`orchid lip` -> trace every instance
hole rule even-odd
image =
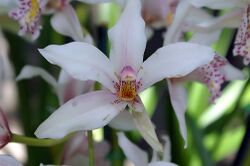
[[[118,98],[122,100],[123,101],[134,101],[137,95],[137,89],[136,74],[132,67],[130,66],[125,66],[122,70],[120,76],[120,80],[118,85],[117,83],[117,92]]]

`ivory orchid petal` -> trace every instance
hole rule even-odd
[[[24,166],[14,158],[12,156],[6,155],[0,155],[0,165],[5,166]]]
[[[51,45],[43,49],[39,49],[40,52],[50,63],[58,65],[73,77],[80,80],[94,80],[100,82],[107,90],[98,91],[76,97],[64,104],[39,126],[35,133],[38,138],[59,138],[64,136],[70,132],[81,130],[89,130],[102,127],[108,123],[128,106],[131,110],[132,116],[139,131],[147,142],[157,151],[161,151],[162,147],[157,138],[153,125],[146,113],[143,105],[138,94],[155,83],[165,78],[183,76],[189,73],[198,67],[206,64],[212,60],[214,56],[214,51],[208,47],[190,43],[179,43],[173,44],[163,47],[158,50],[149,58],[143,63],[143,55],[146,45],[145,24],[141,16],[141,4],[140,0],[128,0],[125,8],[120,18],[117,23],[109,32],[112,48],[111,46],[110,60],[100,51],[90,44],[78,42],[74,42],[60,46],[56,45]],[[182,61],[185,57],[186,61]]]

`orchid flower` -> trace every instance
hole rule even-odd
[[[213,9],[226,9],[231,8],[231,11],[222,16],[215,20],[210,22],[209,24],[202,24],[198,26],[198,28],[212,30],[220,26],[221,27],[239,27],[235,42],[235,46],[233,52],[234,55],[243,57],[243,63],[247,66],[250,62],[250,55],[249,50],[250,44],[250,33],[249,28],[248,28],[250,24],[249,20],[250,8],[250,1],[248,0],[217,0],[216,2],[213,0],[191,0],[191,4],[197,7],[207,7]],[[239,18],[242,17],[242,19]]]
[[[184,116],[187,106],[187,97],[185,89],[183,84],[188,81],[197,81],[202,83],[206,85],[208,88],[211,95],[210,102],[214,103],[217,97],[218,98],[221,94],[221,87],[224,82],[227,81],[231,80],[244,79],[244,74],[239,70],[231,65],[225,58],[218,55],[216,55],[212,61],[205,65],[203,65],[199,67],[187,75],[186,76],[167,79],[171,102],[173,107],[175,111],[181,128],[181,132],[185,141],[186,141],[187,137],[186,138],[187,131],[185,123],[185,116]]]
[[[167,80],[169,89],[171,102],[176,114],[178,120],[180,125],[181,133],[183,137],[185,142],[185,146],[187,146],[187,132],[185,120],[185,113],[187,105],[187,98],[185,89],[183,85],[186,81],[196,81],[206,84],[211,94],[210,102],[214,103],[215,99],[220,96],[221,90],[221,86],[226,80],[230,80],[243,79],[244,77],[243,73],[234,67],[224,58],[216,55],[213,60],[203,65],[198,67],[194,70],[185,76],[168,78]],[[179,40],[179,36],[182,30],[183,26],[188,18],[193,18],[189,22],[194,22],[184,28],[188,31],[194,25],[198,25],[203,22],[204,23],[208,22],[199,19],[196,15],[197,15],[201,18],[205,18],[209,21],[214,19],[210,17],[210,16],[193,7],[188,0],[184,0],[179,3],[177,7],[173,22],[169,28],[165,36],[165,40],[164,44],[167,45],[172,42],[176,42]],[[205,45],[211,45],[219,37],[220,31],[216,30],[215,32],[206,33],[195,33],[189,42],[194,43]],[[188,15],[189,17],[185,17]]]
[[[1,108],[0,109],[0,149],[2,148],[11,141],[11,139],[12,135],[10,130],[9,127],[7,119]]]
[[[0,165],[3,166],[24,166],[14,158],[12,156],[6,155],[0,155]]]
[[[131,114],[139,131],[145,139],[155,150],[160,151],[162,147],[157,138],[154,127],[145,111],[143,104],[138,94],[155,83],[169,77],[174,77],[183,76],[189,73],[198,67],[208,63],[214,58],[214,51],[208,47],[190,43],[177,43],[166,46],[159,49],[149,58],[143,63],[143,55],[146,45],[145,24],[141,16],[141,4],[139,0],[128,0],[125,8],[120,18],[117,23],[109,32],[109,36],[112,46],[109,60],[101,51],[88,43],[74,42],[60,46],[56,45],[51,45],[43,49],[39,49],[40,52],[50,63],[57,64],[73,77],[80,80],[94,80],[99,82],[108,89],[88,93],[74,98],[69,101],[56,110],[52,115],[39,126],[35,133],[38,138],[60,138],[71,132],[81,130],[90,130],[102,127],[109,123],[115,117],[121,112],[125,111],[127,107],[131,108]],[[184,57],[187,60],[183,61]]]
[[[171,148],[170,141],[168,137],[164,137],[165,142],[163,154],[162,159],[162,161],[157,154],[158,153],[154,151],[153,157],[150,163],[148,163],[149,160],[146,152],[142,150],[130,141],[124,134],[125,133],[118,133],[118,141],[119,145],[123,151],[126,157],[136,165],[134,166],[178,166],[175,164],[170,162],[171,158],[171,156],[170,152]]]
[[[82,39],[80,35],[78,33],[77,39],[75,38],[74,37],[76,37],[75,33],[77,33],[81,30],[81,26],[77,23],[76,18],[77,20],[76,15],[74,10],[70,3],[71,0],[19,0],[18,8],[12,10],[9,14],[13,19],[18,21],[20,25],[20,28],[19,35],[29,34],[31,35],[33,40],[37,39],[39,36],[41,27],[40,23],[42,14],[51,13],[55,13],[51,21],[52,25],[56,30],[60,32],[65,33],[68,35],[73,33],[73,37],[75,40],[80,40]],[[78,1],[86,3],[94,4],[97,3],[106,2],[109,0],[78,0]],[[67,26],[65,26],[65,21],[66,20],[61,17],[66,17],[69,23],[66,23]],[[71,25],[70,27],[67,25]]]
[[[62,164],[69,165],[88,165],[88,140],[84,132],[79,132],[74,136],[67,142],[65,146],[62,160]],[[98,166],[106,166],[110,165],[109,161],[106,159],[105,158],[108,153],[110,149],[109,144],[105,141],[101,141],[103,142],[95,142],[94,145],[95,152],[94,150],[95,161],[95,165]]]

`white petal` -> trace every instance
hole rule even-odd
[[[190,3],[196,7],[200,8],[201,7],[207,7],[213,9],[224,9],[228,8],[241,7],[245,5],[246,3],[242,2],[244,1],[238,0],[191,0]]]
[[[12,157],[8,155],[0,155],[0,165],[3,166],[22,166],[22,164]]]
[[[180,43],[171,44],[166,46],[159,49],[144,62],[142,66],[142,81],[141,79],[142,86],[139,91],[142,91],[148,87],[161,80],[165,78],[179,77],[184,76],[188,74],[198,67],[206,64],[210,62],[213,58],[215,54],[213,50],[209,47],[191,43],[178,42]]]
[[[151,121],[145,110],[144,106],[143,106],[140,100],[140,105],[142,105],[142,106],[138,107],[140,108],[136,107],[135,109],[139,109],[143,108],[143,110],[135,111],[133,110],[131,114],[132,114],[135,124],[140,133],[150,146],[156,151],[163,151],[163,148],[158,139],[156,134],[154,126]]]
[[[112,120],[111,121],[109,124],[109,126],[111,126],[113,128],[120,130],[126,131],[135,130],[136,128],[135,124],[134,123],[133,119],[130,113],[128,112],[130,111],[125,110],[124,111],[120,111],[122,112]]]
[[[180,33],[182,26],[187,15],[190,10],[191,6],[189,2],[187,1],[180,1],[179,5],[177,6],[176,11],[173,22],[170,27],[169,27],[167,32],[165,34],[164,41],[164,45],[174,42],[176,42],[178,34]]]
[[[64,7],[63,10],[55,13],[51,20],[51,24],[54,29],[59,33],[63,35],[71,37],[76,41],[84,41],[84,39],[82,29],[79,21],[75,12],[75,11],[72,6],[68,5]]]
[[[166,135],[165,135],[161,138],[165,141],[164,146],[163,159],[161,160],[166,161],[168,162],[171,161],[171,145],[170,138]]]
[[[218,41],[219,38],[221,33],[221,30],[216,30],[218,31],[211,32],[207,32],[203,33],[199,32],[194,33],[192,37],[188,42],[195,43],[199,44],[204,45],[210,46],[211,45],[217,41]]]
[[[57,82],[51,74],[50,74],[45,70],[39,67],[32,66],[30,65],[26,65],[21,71],[19,75],[17,76],[16,80],[18,81],[26,79],[28,79],[38,76],[42,77],[42,78],[56,90],[57,90]]]
[[[148,160],[148,158],[147,153],[142,150],[130,141],[124,134],[124,133],[119,132],[121,133],[118,133],[118,141],[119,145],[122,149],[126,157],[136,165],[134,166],[147,166]]]
[[[158,161],[157,162],[153,162],[148,164],[148,166],[178,166],[176,164],[168,162]]]
[[[74,42],[60,46],[56,45],[50,45],[43,49],[39,49],[40,52],[50,63],[59,65],[59,66],[74,78],[84,81],[87,80],[94,80],[99,82],[107,88],[114,92],[115,92],[115,87],[114,89],[113,81],[117,82],[117,77],[116,79],[115,73],[111,64],[107,57],[99,50],[95,47],[89,44],[80,42]]]
[[[73,78],[68,74],[62,70],[60,73],[58,83],[58,95],[60,103],[61,105],[70,99],[75,97],[81,94],[83,94],[91,91],[92,89],[93,91],[94,81],[83,81],[77,80]]]
[[[102,3],[109,2],[112,0],[77,0],[77,1],[85,3],[93,4]]]
[[[123,12],[120,18],[116,24],[109,32],[109,37],[111,41],[111,47],[112,45],[110,56],[111,61],[115,67],[116,71],[119,75],[124,66],[131,66],[137,72],[143,61],[143,55],[145,50],[146,44],[145,24],[141,16],[141,4],[139,0],[128,0],[126,7]]]
[[[243,72],[233,66],[229,63],[228,63],[224,66],[220,68],[222,69],[220,69],[223,74],[225,74],[225,76],[226,80],[230,81],[231,80],[241,80],[246,79],[246,77]]]
[[[170,81],[172,80],[168,80],[168,86],[170,95],[171,103],[174,109],[177,119],[178,120],[181,134],[185,142],[185,148],[187,145],[187,131],[185,118],[185,114],[187,107],[187,98],[186,91],[184,87],[181,83],[175,83]]]
[[[126,104],[122,102],[118,103],[114,103],[116,96],[108,91],[98,91],[94,92],[91,92],[87,94],[76,97],[72,99],[63,105],[59,108],[46,120],[39,126],[35,133],[38,138],[61,138],[70,133],[75,131],[84,130],[90,130],[102,127],[111,121],[119,112],[125,108]]]
[[[240,9],[237,9],[230,11],[223,15],[212,19],[210,19],[206,21],[201,22],[198,24],[190,27],[190,30],[192,30],[200,32],[204,32],[204,33],[216,31],[223,28],[237,28],[240,26],[241,22],[241,18],[243,14],[244,9],[238,8]]]

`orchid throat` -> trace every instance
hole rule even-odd
[[[137,96],[138,84],[136,81],[136,74],[132,67],[130,66],[125,66],[122,70],[120,75],[120,79],[117,88],[116,86],[117,91],[117,95],[120,100],[125,101],[135,101]]]

